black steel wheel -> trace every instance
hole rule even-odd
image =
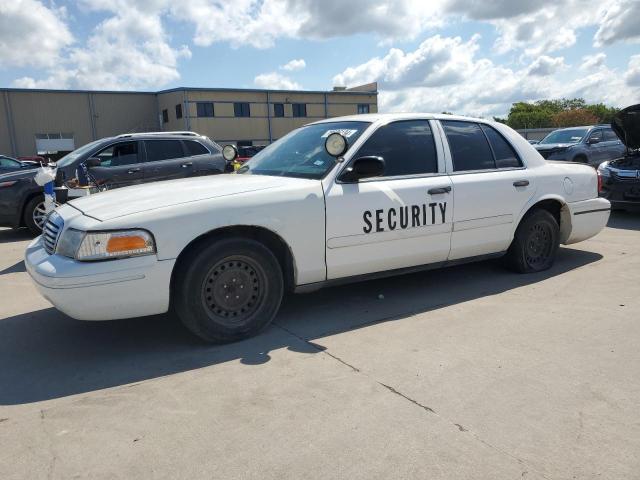
[[[510,247],[507,253],[507,260],[510,267],[518,272],[525,273],[538,272],[548,269],[553,265],[559,245],[559,226],[555,218],[550,212],[540,209],[536,209],[526,214],[517,229]]]
[[[261,243],[250,239],[238,238],[226,238],[206,245],[200,244],[180,260],[173,283],[172,301],[177,314],[186,327],[204,340],[215,343],[224,343],[239,340],[253,335],[269,324],[277,313],[283,296],[284,284],[281,266],[271,251]]]
[[[234,256],[225,258],[213,267],[206,276],[202,286],[202,301],[210,317],[215,321],[232,327],[246,323],[256,312],[264,299],[266,276],[263,268],[250,257],[242,256]]]

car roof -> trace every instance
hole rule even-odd
[[[352,121],[361,121],[374,123],[378,121],[405,120],[420,119],[452,120],[469,121],[484,123],[496,123],[491,120],[458,115],[429,113],[372,113],[370,114],[361,114],[323,119],[311,124],[317,124],[333,122]]]
[[[197,138],[207,138],[203,135],[199,134],[195,132],[183,131],[169,131],[165,132],[150,132],[128,133],[121,134],[110,138],[156,138],[171,138],[173,139],[178,138],[182,139]]]

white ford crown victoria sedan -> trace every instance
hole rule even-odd
[[[596,171],[589,166],[548,162],[521,136],[506,126],[483,120],[445,115],[415,114],[370,114],[324,120],[299,128],[263,150],[234,174],[168,181],[129,187],[71,201],[50,214],[42,236],[34,240],[26,250],[26,267],[41,293],[61,311],[80,320],[106,320],[160,314],[172,309],[190,330],[207,341],[228,342],[252,335],[273,321],[285,291],[308,291],[330,284],[505,255],[509,266],[520,272],[537,272],[552,266],[559,244],[573,244],[598,234],[609,219],[610,203],[598,196]],[[226,157],[233,158],[233,147],[225,147]]]

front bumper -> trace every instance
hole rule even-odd
[[[175,259],[159,261],[155,255],[117,260],[94,262],[80,262],[73,259],[55,254],[49,255],[42,246],[41,237],[37,237],[27,248],[25,254],[25,267],[40,293],[59,310],[73,318],[80,320],[107,320],[137,317],[164,313],[168,311],[170,298],[169,285]]]

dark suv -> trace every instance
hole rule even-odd
[[[617,159],[601,164],[597,171],[600,176],[600,195],[611,202],[612,208],[617,209],[640,211],[640,104],[627,107],[616,114],[612,122],[612,127],[623,141],[627,148],[625,154]]]
[[[109,189],[162,180],[223,173],[228,165],[222,156],[220,146],[207,137],[191,132],[152,132],[136,134],[125,134],[92,142],[79,148],[57,161],[56,200],[61,203],[78,195],[88,178],[90,184],[100,189]],[[43,189],[35,183],[34,179],[37,169],[0,175],[0,226],[18,227],[26,226],[35,234],[39,234],[44,220],[44,206]]]
[[[555,130],[534,146],[545,159],[586,163],[596,168],[603,162],[618,158],[624,154],[625,147],[611,127],[607,125],[574,127]]]

